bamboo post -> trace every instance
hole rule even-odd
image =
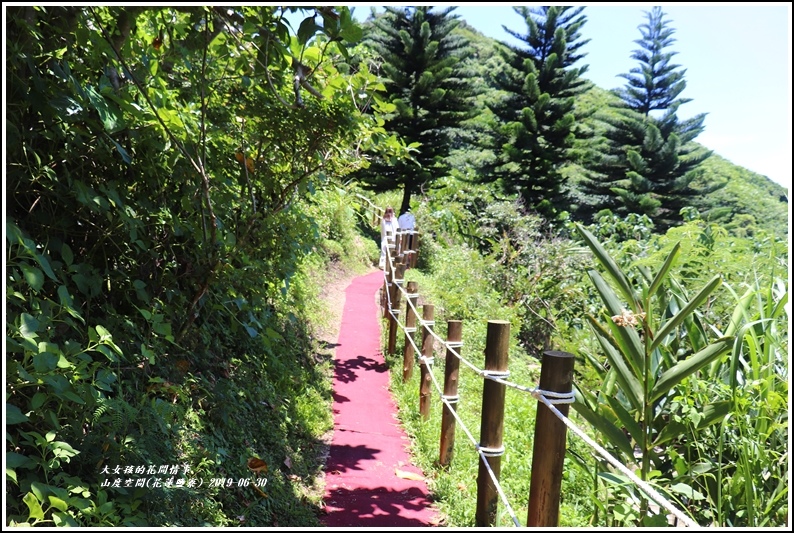
[[[391,294],[391,312],[389,315],[389,325],[388,346],[387,353],[392,356],[395,352],[397,331],[399,327],[398,322],[398,318],[400,311],[399,307],[402,292],[400,288],[403,282],[403,278],[405,269],[405,264],[397,263],[395,270],[395,276],[392,281]]]
[[[502,443],[504,421],[505,385],[486,379],[483,388],[482,416],[479,448],[498,481],[501,468],[501,455],[505,452]],[[510,323],[506,321],[488,321],[485,352],[485,371],[490,375],[496,377],[505,377],[509,374],[507,371]],[[495,525],[498,494],[484,461],[480,460],[477,482],[477,504],[474,525],[481,528]]]
[[[405,336],[403,360],[403,382],[407,382],[411,379],[414,365],[414,345],[409,339],[416,330],[416,314],[414,310],[418,303],[418,284],[414,280],[407,283],[407,290],[408,294],[407,299],[405,321]]]
[[[458,382],[460,359],[450,350],[454,348],[460,350],[462,334],[462,320],[449,320],[447,331],[447,347],[445,361],[444,397],[450,405],[444,404],[442,413],[439,464],[445,467],[449,465],[452,459],[455,439],[455,418],[452,411],[456,409],[458,399]]]
[[[419,409],[422,419],[427,420],[430,414],[431,384],[431,379],[429,367],[430,362],[423,362],[420,366],[420,377]],[[431,359],[433,355],[433,342],[432,329],[434,313],[434,306],[426,303],[423,307],[423,320],[424,322],[422,330],[422,353],[425,358]]]
[[[567,426],[546,405],[539,402],[537,409],[527,522],[527,527],[557,527],[559,519],[559,510],[564,459],[566,451],[566,442]],[[574,362],[574,354],[558,351],[547,351],[543,353],[539,390],[562,393],[570,393],[572,389]],[[560,404],[556,407],[564,416],[568,415],[569,404]]]

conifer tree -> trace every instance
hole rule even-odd
[[[454,130],[470,115],[472,88],[461,72],[461,60],[469,49],[466,39],[453,31],[460,22],[451,7],[435,12],[431,6],[398,8],[386,6],[384,12],[371,20],[374,29],[367,42],[381,56],[386,79],[387,100],[397,107],[383,126],[387,131],[398,134],[405,143],[420,143],[414,158],[416,162],[374,160],[370,167],[359,172],[359,176],[370,188],[380,191],[404,188],[400,211],[409,208],[411,196],[422,186],[449,172],[445,159],[451,149]]]
[[[649,215],[661,231],[681,221],[680,209],[690,204],[693,197],[710,191],[694,188],[693,183],[699,174],[698,167],[712,153],[692,141],[704,130],[705,113],[686,120],[680,120],[677,115],[680,106],[691,100],[679,97],[686,86],[683,68],[670,62],[675,52],[665,51],[675,40],[661,9],[657,6],[645,14],[648,22],[639,26],[643,38],[635,41],[640,47],[631,56],[641,63],[629,73],[620,75],[628,81],[624,88],[616,91],[622,101],[601,118],[609,126],[605,134],[607,142],[600,153],[595,153],[589,164],[590,175],[582,182],[582,190],[594,201],[577,212],[577,218],[586,218],[603,209],[608,209],[620,215],[633,213]]]
[[[489,106],[497,119],[491,146],[495,154],[495,159],[484,175],[484,181],[499,181],[506,192],[518,193],[527,207],[552,220],[567,207],[565,193],[565,179],[560,167],[570,160],[570,153],[574,140],[583,134],[579,127],[574,113],[575,97],[588,89],[591,84],[582,77],[588,66],[573,67],[584,55],[579,50],[589,40],[580,40],[580,31],[586,20],[582,7],[560,6],[527,7],[522,6],[513,8],[523,19],[527,27],[527,34],[521,34],[504,27],[506,31],[527,45],[519,47],[505,45],[500,49],[506,65],[495,77],[496,87],[503,92],[503,99]]]

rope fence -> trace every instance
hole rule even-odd
[[[405,340],[403,381],[410,379],[414,353],[422,369],[421,387],[432,384],[444,407],[443,414],[460,427],[480,457],[481,474],[485,473],[515,526],[521,525],[499,481],[499,459],[506,449],[501,444],[501,427],[498,427],[497,446],[484,446],[482,441],[486,423],[484,418],[479,442],[455,410],[459,399],[456,389],[447,395],[432,370],[434,342],[438,342],[450,356],[488,382],[501,386],[501,418],[504,411],[504,391],[507,387],[529,394],[548,408],[547,412],[563,424],[561,432],[547,432],[544,436],[537,432],[543,410],[538,411],[527,526],[556,526],[559,507],[562,463],[565,453],[565,428],[569,429],[591,447],[605,460],[633,482],[653,501],[687,527],[700,526],[674,506],[649,484],[641,479],[573,423],[567,415],[567,407],[576,400],[571,382],[567,384],[568,391],[548,390],[554,388],[566,388],[559,380],[550,387],[544,382],[547,357],[555,365],[554,358],[570,366],[569,377],[573,369],[573,356],[564,352],[545,352],[539,387],[530,387],[508,380],[506,344],[504,348],[504,369],[483,369],[461,356],[462,342],[457,331],[455,339],[443,339],[433,330],[432,305],[425,305],[430,311],[430,317],[420,316],[416,306],[419,297],[415,282],[409,282],[407,291],[404,280],[405,264],[400,262],[395,265],[395,256],[402,257],[393,246],[384,269],[384,316],[390,321],[388,353],[394,355],[398,327],[403,331]],[[477,526],[493,525],[495,514],[495,501],[488,501],[488,496],[479,496],[484,486],[478,477],[478,493]],[[536,456],[549,451],[543,447],[554,440],[562,449],[558,464],[550,468],[559,470],[549,477],[549,470],[542,464],[536,466]],[[441,465],[448,464],[454,437],[454,426],[451,439],[444,434],[446,422],[442,421]],[[536,488],[555,500],[552,505],[538,504],[539,498],[532,499]],[[420,388],[420,412],[425,420],[429,415],[429,396],[426,401]],[[406,300],[406,325],[400,321],[399,302],[404,296]],[[417,346],[413,334],[422,329],[423,347]],[[490,340],[492,327],[500,321],[488,321]],[[489,340],[486,340],[486,367],[488,363]],[[483,417],[485,415],[486,389],[483,393]]]

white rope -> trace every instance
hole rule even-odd
[[[488,457],[501,457],[505,452],[505,447],[501,446],[497,448],[489,447],[485,447],[478,444],[477,449],[483,456]]]
[[[536,387],[529,387],[501,379],[509,375],[509,371],[481,370],[462,356],[454,349],[463,346],[462,342],[448,342],[440,338],[431,328],[427,328],[430,334],[443,345],[452,354],[481,377],[521,391],[530,393],[533,397],[542,402],[576,434],[596,450],[606,460],[630,479],[658,504],[667,510],[688,527],[699,527],[699,525],[676,508],[647,483],[642,480],[588,436],[556,408],[553,404],[570,404],[575,402],[575,392],[562,393],[551,391],[545,391]],[[427,358],[422,355],[419,359],[424,364],[428,364],[428,372],[443,404],[448,406],[450,411],[478,452],[501,499],[516,526],[521,527],[519,522],[486,458],[488,453],[495,453],[491,449],[481,448],[455,410],[451,406],[459,401],[459,397],[452,400],[444,395],[437,381],[430,365],[435,360],[431,357]],[[397,288],[406,294],[408,304],[417,316],[418,312],[411,299],[412,293],[407,293],[399,284]],[[411,336],[407,335],[416,352],[421,353]],[[419,320],[422,325],[434,325],[434,321]],[[505,451],[502,446],[501,451],[497,450],[499,456]],[[405,330],[404,326],[397,321],[398,325]]]
[[[522,527],[502,488],[500,483],[487,460],[487,455],[483,450],[489,451],[489,448],[481,448],[479,444],[457,413],[452,407],[452,402],[446,399],[431,367],[428,366],[428,372],[431,377],[431,380],[443,403],[448,407],[450,412],[461,427],[479,455],[484,465],[499,496],[512,519],[516,527]]]
[[[426,365],[433,384],[443,404],[445,404],[474,447],[483,463],[500,498],[513,521],[515,527],[522,527],[502,488],[500,483],[487,460],[488,452],[494,453],[494,450],[481,447],[468,428],[451,405],[459,402],[459,396],[449,397],[444,395],[441,387],[432,370],[432,366],[433,358],[427,358],[422,355],[419,359],[421,363]],[[406,335],[406,337],[414,349],[415,353],[421,353],[414,340],[411,335]],[[406,332],[407,328],[397,320],[397,324]],[[456,356],[463,361],[465,361],[457,352]],[[416,314],[416,309],[411,305],[412,308]],[[410,306],[411,301],[409,297],[408,301]],[[505,451],[503,446],[502,451],[499,455]]]

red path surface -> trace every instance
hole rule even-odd
[[[396,418],[397,409],[388,389],[389,377],[380,345],[380,328],[376,295],[383,282],[382,271],[355,278],[346,290],[346,299],[335,357],[334,396],[334,434],[326,467],[325,517],[323,523],[330,527],[426,527],[434,525],[438,513],[431,507],[425,482],[399,478],[396,470],[421,474],[420,470],[412,465],[406,448],[408,441]]]

